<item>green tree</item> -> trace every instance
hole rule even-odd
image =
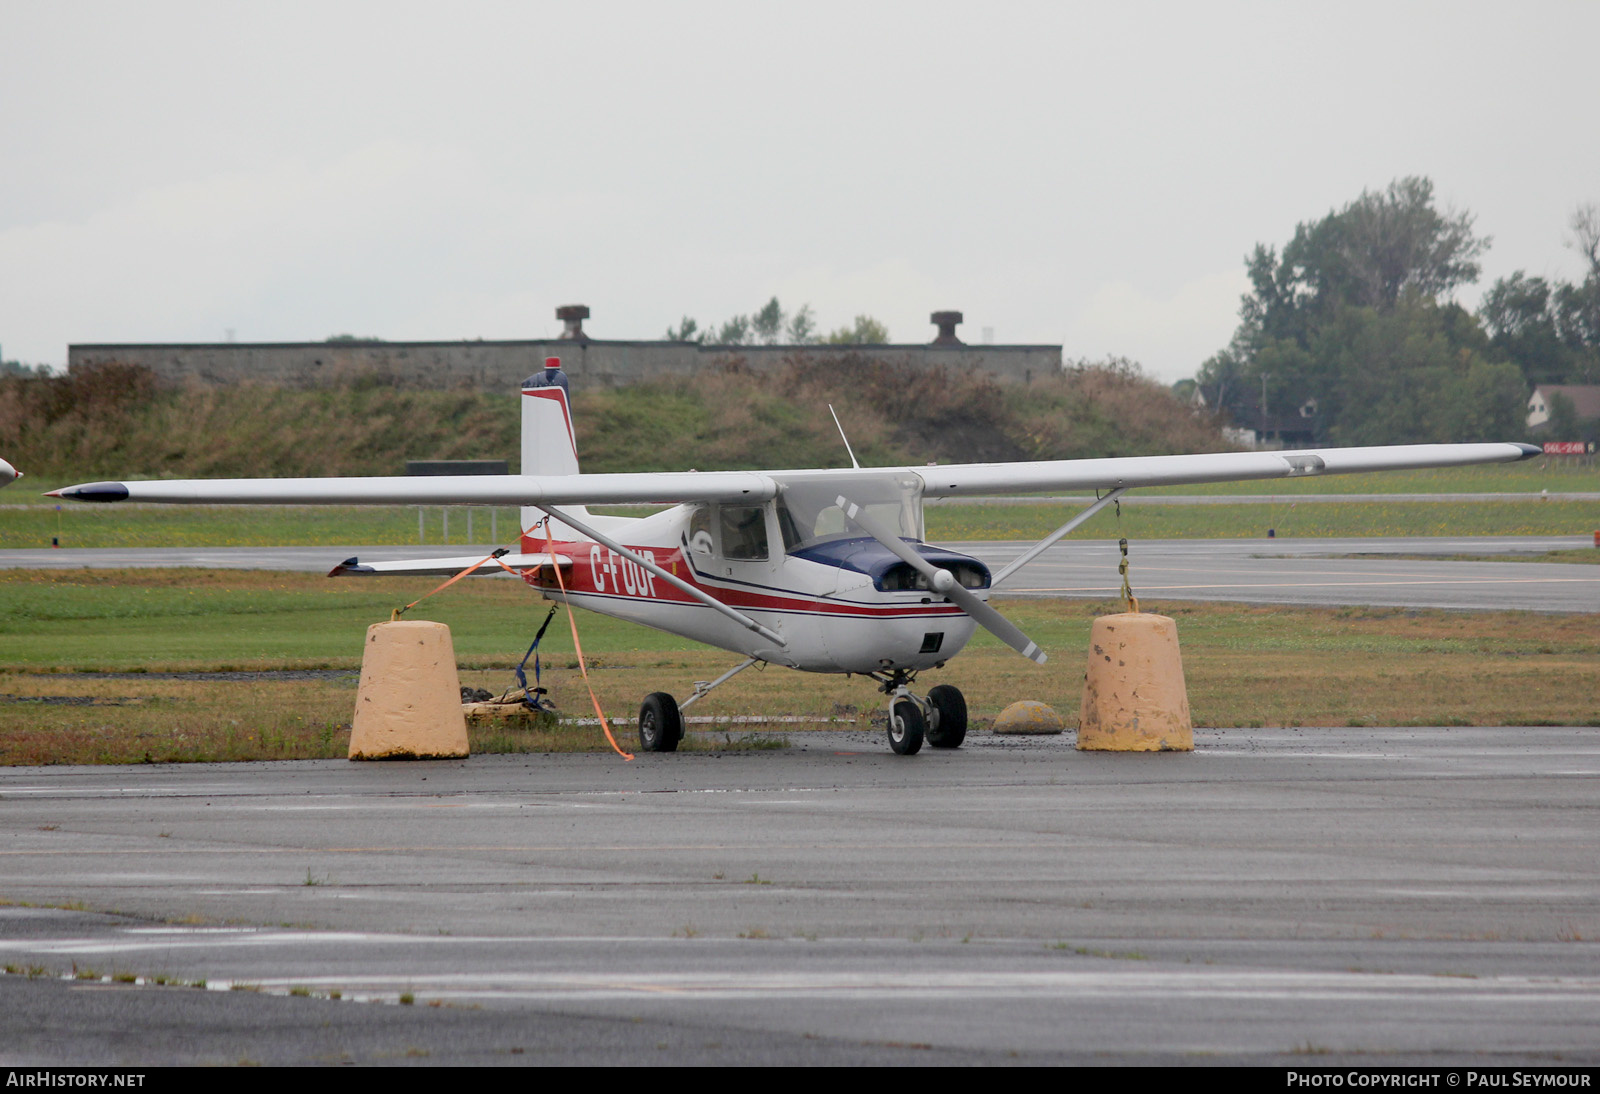
[[[1555,290],[1555,307],[1558,328],[1563,342],[1571,354],[1565,378],[1569,384],[1600,384],[1600,278],[1592,275],[1581,285],[1562,284]]]
[[[1520,270],[1509,277],[1497,280],[1484,296],[1479,314],[1491,336],[1491,343],[1500,356],[1516,363],[1531,384],[1564,382],[1573,355],[1561,336],[1554,292],[1544,278],[1528,277]]]
[[[1571,233],[1567,241],[1567,246],[1582,256],[1588,267],[1588,275],[1591,279],[1600,278],[1600,205],[1588,203],[1577,208],[1569,219],[1569,229]]]
[[[1358,308],[1342,310],[1333,323],[1317,332],[1310,354],[1321,371],[1332,378],[1325,407],[1331,414],[1330,439],[1341,444],[1432,443],[1508,439],[1522,434],[1521,417],[1526,390],[1521,373],[1513,364],[1488,360],[1481,351],[1487,347],[1479,331],[1475,347],[1471,317],[1456,305],[1440,306],[1416,293],[1408,296],[1392,311]]]
[[[724,322],[719,328],[714,339],[715,344],[726,345],[743,345],[750,341],[751,325],[749,317],[737,315]]]
[[[695,319],[685,315],[676,328],[669,327],[664,336],[666,341],[701,342],[705,336],[705,332],[701,332]]]
[[[1253,291],[1244,301],[1244,318],[1271,338],[1295,337],[1304,344],[1317,320],[1324,320],[1341,307],[1367,307],[1385,311],[1394,308],[1407,290],[1435,299],[1476,281],[1481,269],[1476,260],[1489,247],[1490,239],[1473,235],[1471,214],[1436,210],[1431,180],[1414,177],[1394,181],[1382,192],[1364,191],[1356,201],[1314,223],[1300,223],[1280,259],[1273,248],[1258,244],[1247,263]]]
[[[783,331],[786,317],[777,297],[775,295],[770,301],[750,317],[750,329],[755,339],[764,345],[773,345],[777,343]]]
[[[1568,381],[1575,383],[1600,383],[1600,206],[1590,203],[1578,208],[1569,220],[1570,236],[1567,245],[1583,258],[1588,268],[1586,278],[1581,284],[1560,286],[1556,292],[1556,310],[1563,339],[1574,351],[1573,365],[1568,372]]]
[[[762,307],[749,315],[736,315],[718,325],[702,330],[696,320],[685,315],[678,326],[667,330],[666,340],[719,344],[723,345],[778,344],[786,339],[789,344],[799,345],[816,344],[818,339],[815,314],[809,305],[802,305],[793,315],[785,311],[775,295]],[[887,334],[880,325],[875,325],[884,336],[877,341],[887,341]]]
[[[814,344],[817,340],[816,318],[809,304],[801,306],[789,319],[787,330],[789,344],[799,345]]]
[[[1550,282],[1518,271],[1497,281],[1485,295],[1479,314],[1491,335],[1495,354],[1518,365],[1528,383],[1600,384],[1600,209],[1591,204],[1578,208],[1568,222],[1571,233],[1567,245],[1583,258],[1588,269],[1582,283]]]
[[[868,344],[886,344],[890,341],[887,327],[872,317],[865,315],[857,315],[852,326],[840,327],[828,335],[825,341],[829,344],[841,345]]]
[[[1228,413],[1238,425],[1253,426],[1294,408],[1315,405],[1314,430],[1319,440],[1378,443],[1449,432],[1447,421],[1472,429],[1470,415],[1440,416],[1439,399],[1426,401],[1424,373],[1445,380],[1438,368],[1454,353],[1464,364],[1448,376],[1464,384],[1472,359],[1486,365],[1487,340],[1477,320],[1460,308],[1439,302],[1459,287],[1475,281],[1489,240],[1474,235],[1472,215],[1436,208],[1431,180],[1405,177],[1313,222],[1302,222],[1281,252],[1259,243],[1245,261],[1252,290],[1241,299],[1241,323],[1228,347],[1204,363],[1196,377],[1210,407]],[[1468,389],[1477,397],[1504,400],[1508,374],[1498,373]],[[1506,420],[1501,407],[1485,411],[1493,420]],[[1450,402],[1466,397],[1452,390]]]

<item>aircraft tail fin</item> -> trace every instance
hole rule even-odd
[[[560,476],[579,474],[579,466],[567,378],[558,357],[548,357],[543,370],[524,381],[521,388],[522,406],[521,437],[521,475]],[[543,511],[533,507],[523,507],[521,512],[522,526],[527,529],[544,517]],[[579,519],[588,515],[585,506],[568,506]],[[555,534],[564,535],[571,531],[559,524]]]

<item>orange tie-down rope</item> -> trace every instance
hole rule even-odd
[[[594,708],[606,737],[612,748],[626,760],[630,761],[635,757],[618,746],[588,676],[585,658],[581,646],[574,616],[568,603],[568,616],[581,671]],[[509,574],[522,576],[501,561],[501,555],[508,553],[508,549],[502,549],[495,552],[450,578],[428,593],[407,605],[392,612],[391,621],[397,621],[402,614],[419,603],[474,572],[488,562],[493,561]],[[560,572],[560,566],[555,561],[552,535],[549,519],[545,518],[547,541],[547,553],[565,602],[565,588]],[[523,532],[525,536],[530,529]]]
[[[568,618],[581,671],[595,711],[608,741],[613,749],[628,762],[635,757],[619,747],[594,692],[587,672],[586,663],[579,638],[574,614],[566,600],[566,592],[559,565],[555,562],[553,538],[550,519],[547,515],[544,521],[547,539],[547,553],[565,603],[568,607]]]
[[[516,576],[516,572],[512,570],[500,561],[500,556],[509,553],[509,549],[502,548],[450,578],[432,590],[407,605],[393,610],[391,614],[391,622],[399,620],[401,615],[422,601],[432,596],[472,573],[489,561],[493,560],[503,569]]]

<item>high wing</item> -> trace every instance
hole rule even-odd
[[[1539,446],[1511,443],[1482,443],[1474,444],[1422,445],[1107,458],[1004,464],[973,464],[910,469],[925,479],[925,497],[945,497],[1053,490],[1095,490],[1242,481],[1393,470],[1423,469],[1518,461],[1543,454]]]
[[[748,472],[674,472],[617,474],[284,478],[98,482],[62,488],[47,495],[88,502],[142,501],[175,504],[313,504],[492,505],[647,503],[671,504],[686,501],[765,501],[776,495],[776,483],[764,474]]]
[[[183,480],[87,483],[51,492],[50,496],[93,502],[134,501],[189,504],[304,504],[527,505],[765,501],[775,496],[786,478],[825,475],[843,480],[907,473],[921,477],[927,497],[952,497],[1021,492],[1097,490],[1255,480],[1513,462],[1542,454],[1537,446],[1513,443],[1478,443],[1131,457],[1031,462],[910,467],[747,472],[738,471],[549,475]]]

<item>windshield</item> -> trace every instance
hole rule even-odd
[[[875,476],[833,476],[784,480],[776,503],[786,552],[790,553],[828,540],[858,537],[862,534],[859,529],[847,527],[845,515],[836,502],[841,495],[862,507],[869,515],[907,539],[921,541],[923,537],[922,498],[922,480],[914,474]]]

